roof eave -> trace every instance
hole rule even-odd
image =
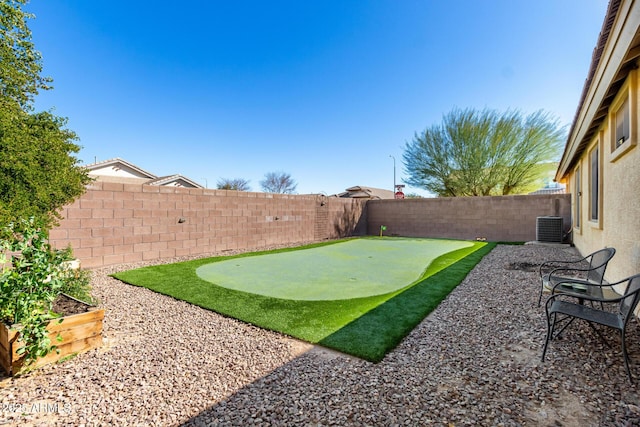
[[[116,158],[110,159],[103,161],[90,164],[83,166],[90,171],[98,169],[102,167],[117,164],[121,164],[151,179],[155,179],[159,177],[149,172],[144,170],[137,166],[121,158],[117,157]]]
[[[618,0],[611,0],[607,12],[594,54],[590,69],[576,114],[569,135],[565,149],[556,172],[555,180],[560,181],[566,176],[592,138],[595,130],[601,126],[606,117],[609,106],[613,98],[609,92],[624,80],[631,69],[635,68],[635,61],[640,55],[640,50],[633,47],[640,27],[640,9],[636,6],[637,0],[624,1]]]

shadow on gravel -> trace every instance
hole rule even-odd
[[[242,388],[185,422],[182,426],[235,425],[477,425],[561,425],[566,427],[640,425],[640,398],[637,385],[629,385],[619,348],[619,338],[611,337],[611,348],[606,347],[586,323],[574,322],[561,339],[552,341],[545,364],[539,360],[545,332],[544,310],[537,306],[538,276],[524,267],[528,261],[533,264],[528,250],[507,251],[498,247],[484,259],[477,275],[472,275],[442,305],[442,311],[400,350],[376,364],[335,354],[313,350],[301,355]],[[640,380],[640,325],[636,318],[629,326],[628,347],[632,371],[637,384]],[[474,330],[460,331],[456,326],[474,324]],[[508,313],[518,313],[518,324]],[[486,262],[496,262],[495,266],[487,266]]]
[[[326,347],[339,350],[347,349],[347,353],[352,354],[372,362],[380,362],[388,352],[395,348],[414,328],[444,300],[455,287],[459,285],[478,262],[495,248],[496,243],[490,243],[479,249],[441,271],[425,279],[403,292],[363,315],[332,334],[321,340],[319,344]]]

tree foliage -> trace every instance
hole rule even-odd
[[[270,172],[265,174],[265,178],[259,182],[263,191],[270,193],[293,194],[297,187],[297,183],[292,178],[290,174],[282,172]]]
[[[413,186],[425,189],[439,196],[479,196],[516,194],[530,191],[533,184],[540,179],[543,169],[539,165],[558,160],[565,132],[554,117],[540,110],[525,117],[520,111],[508,111],[504,113],[486,109],[481,111],[467,109],[453,111],[444,116],[442,124],[429,127],[406,144],[402,160],[409,178],[404,181]]]
[[[73,155],[81,148],[75,144],[77,137],[74,132],[66,128],[67,120],[47,112],[33,112],[33,100],[40,89],[49,89],[50,79],[39,76],[42,68],[40,54],[35,50],[26,21],[31,17],[21,9],[27,0],[0,0],[0,223],[6,224],[19,219],[34,217],[46,227],[51,227],[59,216],[58,210],[85,192],[85,185],[91,181],[87,172]]]
[[[42,67],[41,54],[36,50],[32,41],[32,35],[26,21],[34,17],[30,13],[23,12],[22,8],[29,0],[0,0],[0,94],[2,98],[16,101],[24,108],[30,108],[31,103],[40,89],[46,90],[50,88],[51,78],[41,76]]]
[[[251,191],[249,181],[242,178],[229,179],[225,178],[220,178],[217,182],[217,189],[225,190],[246,191]]]

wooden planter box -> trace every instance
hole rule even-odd
[[[102,343],[102,333],[104,313],[104,309],[100,309],[86,304],[87,312],[66,316],[49,321],[47,328],[52,344],[57,346],[58,351],[54,350],[47,355],[36,360],[30,367],[37,367],[57,361],[67,356],[100,347]],[[8,375],[15,375],[21,371],[25,355],[18,355],[16,351],[22,344],[18,341],[19,333],[19,327],[10,327],[0,322],[0,364]],[[60,334],[62,341],[57,340],[58,334]]]

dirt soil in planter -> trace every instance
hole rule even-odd
[[[90,305],[87,304],[68,297],[65,295],[59,295],[54,302],[53,305],[52,311],[61,315],[65,316],[83,313],[89,311]]]

